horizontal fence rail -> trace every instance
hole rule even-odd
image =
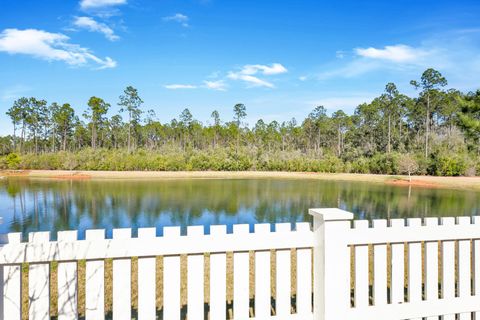
[[[312,209],[308,212],[313,216],[313,227],[308,223],[255,224],[252,233],[248,225],[234,225],[231,234],[224,225],[212,226],[208,235],[201,226],[188,226],[186,235],[181,235],[180,227],[165,227],[162,237],[157,237],[155,228],[138,229],[138,237],[132,237],[131,229],[114,229],[112,239],[105,239],[105,230],[87,230],[85,240],[78,240],[77,231],[58,232],[56,241],[51,241],[49,232],[30,233],[27,242],[23,242],[19,233],[3,235],[0,251],[0,274],[2,297],[0,308],[2,319],[15,320],[20,319],[43,320],[55,317],[60,320],[73,319],[195,319],[313,319],[318,320],[359,319],[445,319],[480,319],[480,217],[373,220],[353,220],[353,214],[339,209]]]

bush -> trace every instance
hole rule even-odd
[[[335,156],[331,155],[330,155],[321,160],[320,165],[320,172],[335,173],[345,172],[344,171],[344,165],[343,161]]]
[[[406,157],[417,164],[417,170],[413,170],[411,174],[459,175],[480,173],[480,162],[473,154],[470,159],[466,153],[455,154],[436,151],[429,160],[421,154],[415,155],[408,155],[395,153],[387,154],[376,154],[372,157],[347,158],[343,160],[332,154],[327,154],[321,157],[315,154],[306,154],[300,151],[274,151],[270,152],[259,150],[255,148],[241,148],[237,150],[230,148],[220,148],[200,150],[185,150],[166,146],[158,150],[151,150],[139,149],[133,152],[121,149],[84,149],[77,152],[65,152],[19,155],[12,153],[6,156],[0,157],[0,169],[104,170],[109,171],[174,171],[193,170],[206,171],[210,170],[219,171],[246,171],[251,170],[268,171],[315,172],[338,173],[348,172],[357,173],[390,174],[408,173],[402,163]]]
[[[399,173],[399,156],[397,153],[383,154],[379,154],[377,153],[370,159],[369,164],[369,169],[370,173],[379,174],[386,174],[390,175]]]
[[[354,173],[356,173],[365,174],[370,172],[369,163],[368,159],[362,157],[360,158],[359,158],[350,162],[350,168],[349,172]]]
[[[428,173],[432,175],[443,176],[457,176],[464,175],[466,171],[468,162],[465,156],[460,154],[433,154],[431,159],[429,168]]]
[[[20,156],[18,154],[14,153],[9,153],[5,158],[5,164],[6,168],[11,169],[18,169],[21,162]]]
[[[429,173],[430,160],[426,158],[425,158],[424,154],[416,154],[414,158],[416,161],[418,165],[418,167],[417,174],[421,175],[425,175]]]

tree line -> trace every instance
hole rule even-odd
[[[83,114],[79,115],[69,103],[51,103],[34,97],[17,99],[7,111],[13,125],[13,134],[0,138],[1,168],[45,169],[178,170],[269,170],[380,173],[399,174],[472,175],[480,171],[480,90],[465,93],[455,89],[447,89],[448,82],[438,70],[428,69],[418,79],[410,82],[419,94],[413,98],[399,92],[395,83],[388,83],[383,93],[370,102],[359,105],[351,116],[340,110],[328,115],[324,106],[318,106],[302,121],[266,122],[261,119],[251,126],[244,124],[247,113],[246,105],[240,103],[233,106],[234,116],[230,121],[223,121],[218,111],[212,111],[210,120],[205,123],[196,120],[188,108],[184,109],[177,118],[165,123],[159,121],[154,111],[146,108],[136,88],[127,86],[117,102],[120,112],[108,117],[112,105],[99,97],[91,97]]]

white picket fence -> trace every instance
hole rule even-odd
[[[211,226],[210,234],[205,235],[202,227],[188,227],[186,236],[181,236],[179,227],[164,227],[164,237],[157,237],[155,228],[139,229],[138,237],[132,238],[130,229],[115,229],[112,239],[105,239],[105,230],[87,230],[85,240],[77,240],[77,231],[58,232],[57,241],[50,241],[48,232],[30,233],[28,242],[21,242],[20,234],[8,234],[0,250],[0,260],[3,297],[1,307],[2,319],[15,320],[22,318],[22,308],[27,307],[29,320],[50,319],[50,280],[51,262],[57,261],[58,319],[78,319],[78,260],[85,260],[85,319],[105,319],[105,259],[112,259],[112,315],[113,319],[179,319],[183,318],[181,298],[181,255],[187,255],[187,294],[186,319],[228,319],[232,314],[234,319],[313,319],[318,320],[361,319],[480,319],[480,257],[480,221],[477,217],[412,219],[374,220],[370,226],[368,221],[352,221],[353,214],[337,209],[310,209],[314,219],[313,231],[308,223],[297,223],[293,231],[289,223],[275,224],[273,232],[271,224],[256,224],[251,234],[248,225],[235,225],[232,233],[227,233],[226,226]],[[163,309],[157,311],[156,265],[156,256],[163,256]],[[227,312],[227,255],[233,251],[233,312]],[[131,257],[138,257],[138,309],[132,313]],[[209,302],[205,304],[205,269],[209,267]],[[28,283],[22,283],[22,266],[28,262]],[[22,290],[28,286],[28,306],[22,304]],[[250,252],[254,252],[253,270],[250,270]],[[209,265],[205,266],[205,254],[209,254]],[[253,273],[253,293],[249,277]],[[295,296],[292,300],[292,284],[295,289]],[[272,284],[276,289],[272,298]]]

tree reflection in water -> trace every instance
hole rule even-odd
[[[339,207],[354,212],[359,219],[473,215],[480,215],[480,192],[438,189],[413,188],[354,182],[305,180],[249,179],[189,179],[167,180],[113,180],[63,181],[17,178],[11,178],[0,181],[0,214],[3,219],[0,232],[21,232],[25,235],[29,232],[41,230],[56,231],[60,230],[79,229],[82,237],[85,229],[106,228],[109,236],[112,228],[158,226],[158,235],[162,233],[161,227],[172,225],[203,225],[222,224],[232,225],[238,223],[310,221],[307,210],[313,207]]]

